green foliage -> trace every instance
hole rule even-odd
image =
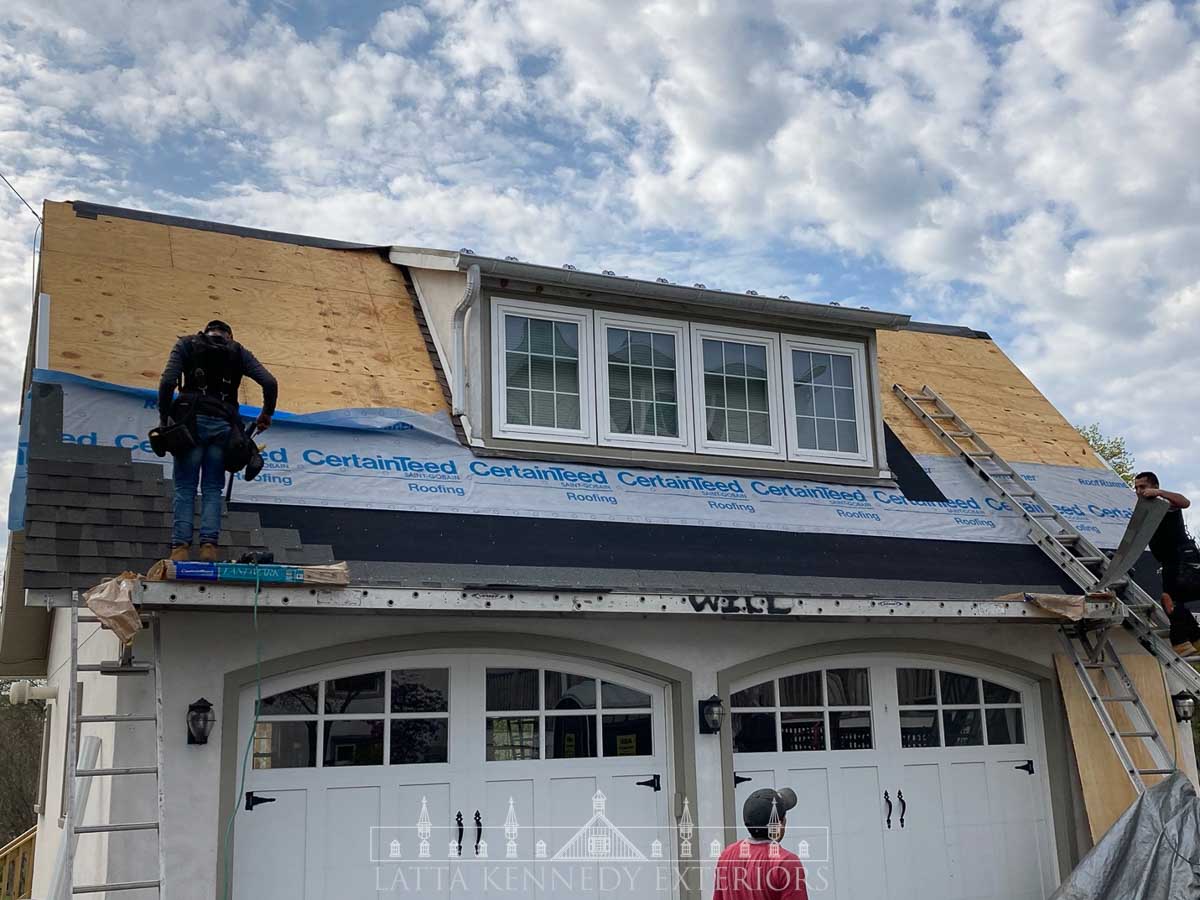
[[[19,706],[11,705],[6,697],[8,681],[0,679],[0,774],[0,847],[25,831],[37,822],[33,808],[37,799],[42,737],[44,703],[34,702]]]
[[[1099,424],[1093,423],[1086,426],[1076,426],[1077,430],[1099,456],[1108,463],[1119,476],[1128,484],[1132,486],[1136,469],[1135,461],[1127,448],[1124,437],[1107,437],[1101,432]]]

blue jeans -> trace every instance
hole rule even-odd
[[[172,538],[172,546],[188,545],[192,542],[196,492],[198,483],[201,490],[200,542],[218,544],[220,531],[222,494],[225,484],[225,452],[231,428],[230,423],[224,419],[197,414],[196,421],[197,445],[185,454],[176,456],[174,460],[174,522]]]

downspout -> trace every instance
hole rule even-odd
[[[452,321],[452,363],[453,367],[452,404],[452,414],[458,416],[465,415],[465,392],[466,386],[465,363],[466,354],[465,339],[465,318],[468,310],[479,297],[481,279],[479,264],[472,264],[467,271],[467,286],[463,297],[455,309]]]

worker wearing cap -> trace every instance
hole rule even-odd
[[[233,330],[227,323],[214,319],[198,334],[181,337],[175,344],[160,380],[158,404],[161,426],[167,426],[169,421],[186,424],[194,445],[174,454],[174,518],[170,558],[178,562],[190,559],[197,485],[201,490],[200,560],[217,561],[221,519],[221,496],[224,485],[226,449],[232,436],[241,431],[238,393],[242,377],[249,377],[263,388],[263,406],[256,423],[258,432],[269,428],[279,392],[276,380],[248,349],[233,340]]]
[[[752,793],[743,804],[743,819],[750,837],[736,842],[725,848],[716,864],[713,900],[808,900],[804,868],[798,857],[782,847],[788,812],[797,805],[797,796],[793,790],[786,788],[780,791],[761,789]]]

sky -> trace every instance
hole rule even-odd
[[[0,169],[29,201],[84,200],[354,241],[432,246],[744,291],[899,311],[921,319],[987,329],[1069,420],[1125,437],[1140,467],[1157,469],[1165,487],[1200,494],[1200,6],[1171,0],[1006,0],[971,2],[880,0],[428,0],[403,3],[212,0],[6,0],[0,10]],[[0,486],[10,483],[29,320],[36,219],[0,184]]]

